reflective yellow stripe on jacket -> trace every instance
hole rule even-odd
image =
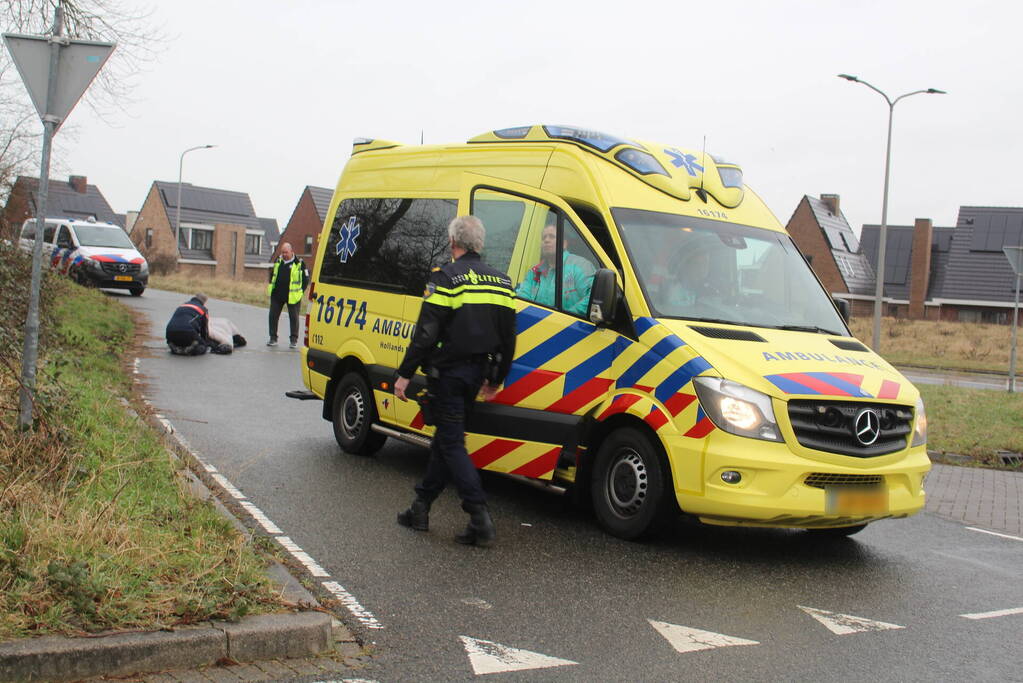
[[[514,309],[514,300],[509,290],[505,288],[483,285],[474,285],[468,284],[452,288],[438,287],[425,301],[435,305],[456,309],[465,304],[488,304],[508,307]]]

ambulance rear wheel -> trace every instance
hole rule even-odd
[[[609,533],[620,538],[631,540],[639,538],[653,530],[667,515],[670,488],[666,485],[670,478],[660,446],[654,443],[648,435],[634,428],[620,428],[608,435],[600,446],[594,465],[591,489],[591,496],[594,512],[601,526]]]
[[[332,417],[334,435],[340,447],[348,453],[366,456],[372,455],[382,447],[387,437],[370,429],[377,420],[374,398],[363,376],[356,372],[351,372],[343,376],[334,394]]]

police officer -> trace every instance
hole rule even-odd
[[[480,390],[485,400],[492,400],[509,371],[515,348],[515,322],[514,293],[509,276],[483,263],[480,254],[484,245],[485,227],[475,216],[461,216],[451,221],[447,230],[453,262],[434,270],[429,279],[415,332],[400,366],[394,388],[396,397],[404,402],[409,381],[420,366],[426,371],[433,417],[436,427],[426,472],[422,481],[415,487],[416,497],[410,508],[398,515],[398,524],[426,532],[430,506],[449,481],[453,482],[462,501],[462,509],[471,515],[468,527],[454,539],[461,544],[487,546],[494,540],[495,528],[487,507],[480,477],[465,448],[465,425]]]
[[[208,333],[209,314],[205,305],[208,299],[204,293],[197,293],[185,303],[177,308],[168,323],[165,334],[167,343],[172,354],[179,355],[203,355],[210,349],[211,344]]]

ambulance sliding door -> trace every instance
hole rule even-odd
[[[617,333],[593,325],[585,318],[594,271],[608,267],[611,261],[580,227],[582,223],[568,205],[555,196],[533,187],[466,173],[459,202],[459,214],[471,213],[482,219],[486,228],[485,261],[508,273],[517,289],[517,337],[515,358],[505,385],[494,402],[477,404],[467,438],[467,447],[477,467],[549,480],[558,464],[563,447],[574,448],[575,428],[586,411],[604,399],[612,383],[610,374]]]

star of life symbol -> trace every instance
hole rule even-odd
[[[696,164],[696,155],[688,154],[683,153],[677,149],[666,149],[662,150],[671,158],[671,164],[677,168],[684,167],[689,175],[695,177],[698,171],[703,173],[704,169],[700,164]]]
[[[339,237],[335,248],[335,252],[341,262],[346,263],[349,257],[355,254],[358,248],[356,240],[360,233],[360,226],[356,217],[352,216],[343,224],[339,232]]]

